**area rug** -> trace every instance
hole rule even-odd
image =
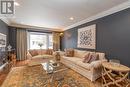
[[[70,69],[68,69],[66,75],[65,75],[63,80],[59,83],[58,81],[54,81],[53,84],[50,82],[50,78],[49,76],[51,75],[46,74],[45,70],[43,69],[42,65],[38,65],[38,66],[29,67],[29,66],[16,67],[12,68],[12,69],[8,75],[6,79],[1,87],[101,87],[100,85],[96,85],[96,83],[93,83],[89,80],[81,75]]]

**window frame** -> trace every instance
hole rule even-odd
[[[31,36],[30,38],[31,33],[33,35],[46,35],[47,39],[46,37],[46,49],[49,49],[49,35],[52,35],[52,40],[53,38],[53,37],[52,33],[46,33],[42,32],[44,33],[38,32],[28,32],[28,42],[27,40],[28,44],[28,50],[32,50],[34,49],[30,49],[30,42],[31,44],[30,40]],[[52,48],[53,50],[53,45]],[[40,48],[39,47],[39,49],[40,49]],[[42,49],[43,49],[43,48],[42,47]]]

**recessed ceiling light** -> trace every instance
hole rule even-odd
[[[74,20],[74,17],[71,17],[68,19],[73,20]]]
[[[15,6],[19,6],[20,4],[16,2],[14,2],[14,4]]]

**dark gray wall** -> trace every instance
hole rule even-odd
[[[4,23],[0,18],[0,33],[2,33],[8,36],[8,27],[6,23]]]
[[[10,27],[9,25],[8,29],[9,27],[9,43],[12,47],[12,49],[16,49],[16,28],[14,27]]]
[[[108,16],[95,20],[91,22],[87,23],[81,25],[65,31],[64,33],[64,37],[62,39],[62,51],[65,48],[77,48],[77,34],[78,34],[77,30],[80,28],[90,25],[95,24],[97,25],[96,32],[97,36],[96,37],[96,47],[97,45],[96,51],[105,52],[108,59],[118,59],[122,62],[121,63],[126,65],[130,67],[130,8],[125,10],[124,10]],[[88,49],[84,49],[82,50],[86,50]],[[80,49],[79,47],[78,49]]]
[[[4,23],[0,18],[0,33],[7,35],[7,45],[8,43],[8,27],[6,23]],[[0,64],[1,66],[2,58],[8,57],[6,55],[6,52],[5,51],[1,51],[1,47],[0,50]],[[3,48],[2,47],[2,49],[3,49]]]

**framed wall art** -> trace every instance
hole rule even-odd
[[[0,34],[0,47],[6,47],[6,35],[1,33]]]
[[[80,48],[94,49],[96,49],[96,24],[93,25],[92,25],[79,29],[78,30],[78,38],[77,47]]]

